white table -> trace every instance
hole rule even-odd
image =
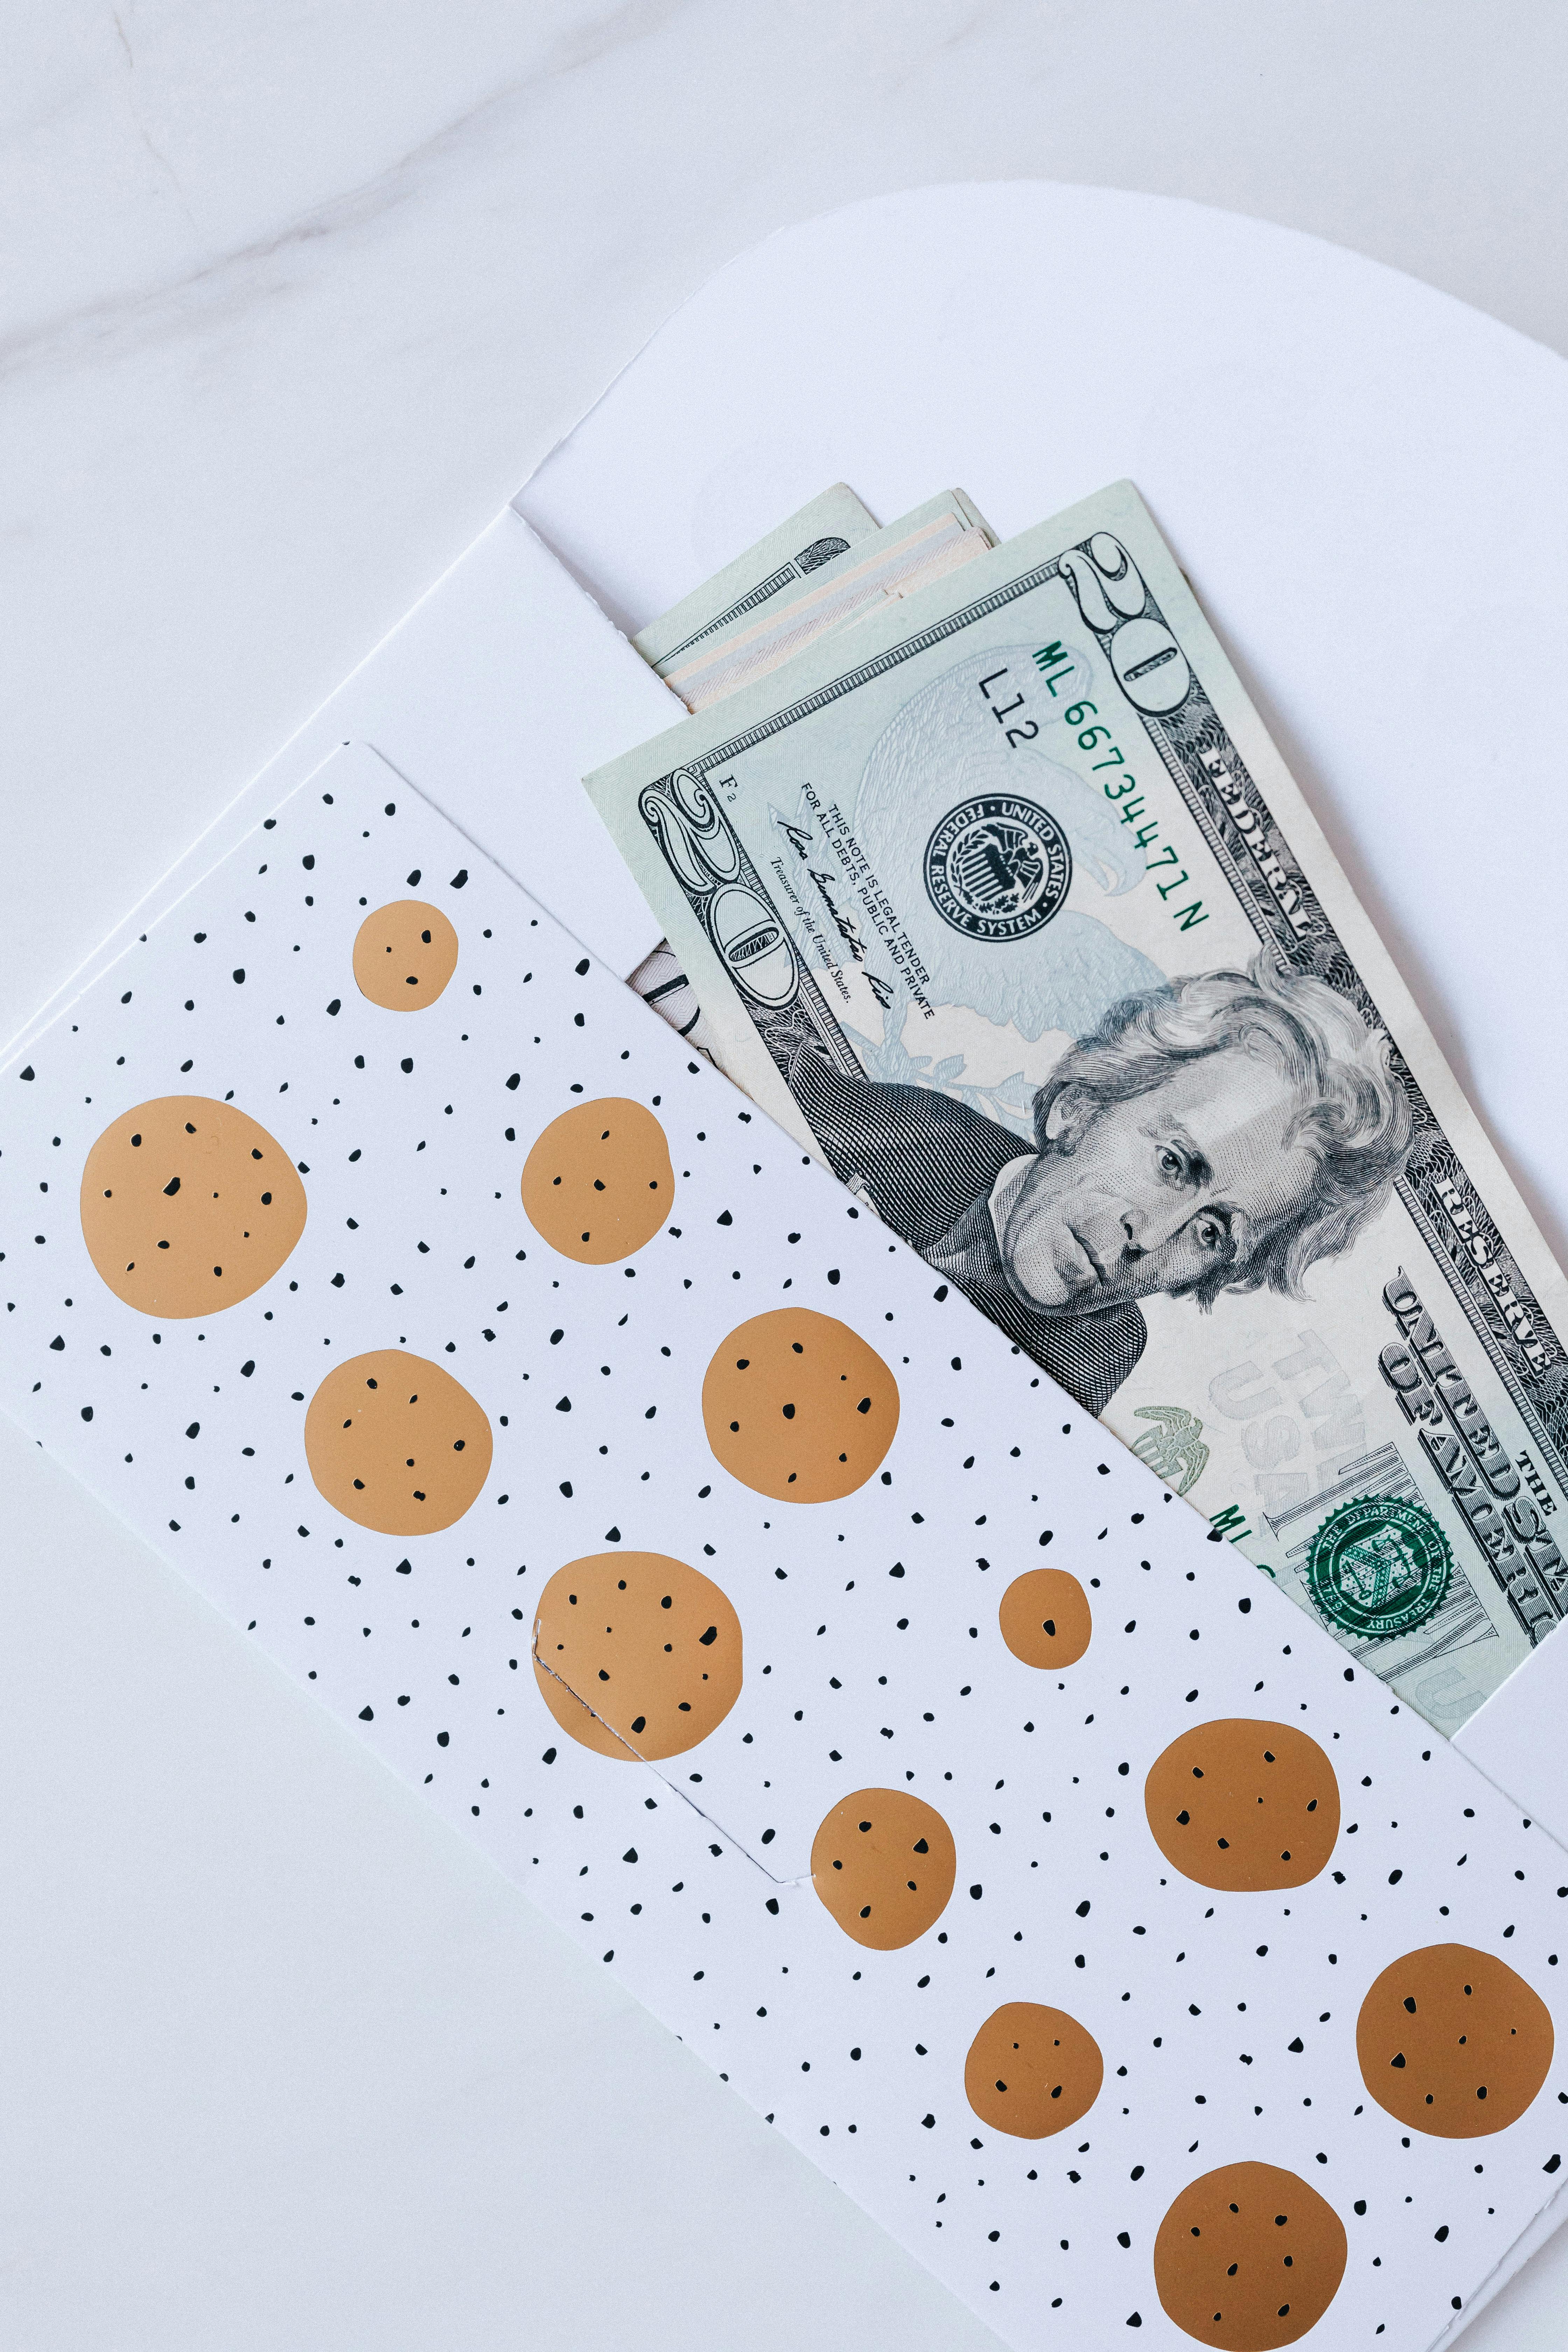
[[[35,16],[32,55],[9,75],[0,179],[10,230],[0,373],[7,838],[0,1028],[8,1034],[500,506],[666,312],[720,260],[777,225],[881,188],[963,176],[1049,175],[1183,193],[1333,235],[1568,346],[1557,12],[1424,6],[1120,8],[916,5],[742,12],[704,5],[509,9],[126,5],[100,16],[72,1]],[[8,1521],[0,1570],[5,1861],[0,2342],[31,2352],[394,2352],[399,2346],[837,2345],[982,2351],[994,2340],[441,1829],[71,1484],[0,1427]],[[1557,2242],[1467,2338],[1480,2352],[1557,2345],[1568,2303],[1568,2244]],[[1464,1034],[1437,960],[1411,972],[1430,1014]]]

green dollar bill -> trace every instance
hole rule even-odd
[[[1552,1538],[1568,1493],[1568,1288],[1134,489],[1122,483],[835,636],[586,780],[700,994],[725,1069],[1042,1368],[1041,1412],[1090,1412],[1437,1728],[1451,1732],[1568,1612],[1568,1565]]]
[[[994,536],[962,491],[949,489],[889,525],[872,530],[791,583],[777,565],[749,590],[742,583],[757,573],[767,541],[686,602],[683,635],[654,667],[692,711],[706,708],[786,664],[812,644],[920,591],[995,545]],[[639,649],[671,634],[668,615],[636,640]]]
[[[637,635],[632,642],[660,677],[717,639],[747,624],[854,546],[877,533],[877,521],[846,483],[829,488]]]

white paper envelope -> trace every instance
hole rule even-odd
[[[1194,425],[1234,396],[1234,367],[1161,279],[1163,370],[1142,402],[1017,363],[1058,333],[1032,295],[973,340],[976,254],[992,299],[1063,191],[945,191],[857,214],[765,248],[702,297],[88,966],[0,1078],[6,1406],[384,1756],[1015,2345],[1105,2340],[1113,2326],[1178,2346],[1206,2324],[1167,2242],[1194,2183],[1229,2164],[1274,2165],[1321,2198],[1345,2236],[1344,2277],[1310,2340],[1426,2347],[1457,2329],[1550,2226],[1567,2089],[1554,2057],[1518,2119],[1477,2138],[1433,2137],[1380,2105],[1358,2058],[1357,2017],[1382,1970],[1439,1944],[1473,1947],[1553,2006],[1565,1859],[1456,1752],[1467,1747],[1550,1819],[1551,1648],[1450,1748],[1426,1734],[1195,1519],[1050,1385],[618,986],[657,934],[578,783],[584,772],[680,715],[621,635],[839,473],[889,513],[955,478],[1008,530],[1131,469],[1170,524],[1220,625],[1258,614],[1254,673],[1286,703],[1321,676],[1336,548],[1258,502],[1279,450],[1229,439],[1217,474]],[[150,1318],[107,1286],[87,1246],[79,1196],[90,1150],[124,1112],[184,1093],[244,1108],[304,1189],[304,1229],[268,1280],[220,1310]],[[562,1569],[620,1549],[670,1559],[721,1591],[742,1631],[740,1690],[691,1748],[647,1758],[596,1750],[562,1726],[534,1665],[535,1612]],[[802,1504],[761,1494],[718,1458],[700,1407],[705,1378],[743,1323],[796,1307],[846,1328],[879,1358],[898,1394],[898,1425],[874,1472],[837,1499]],[[1183,1875],[1152,1834],[1148,1774],[1193,1727],[1239,1718],[1305,1731],[1331,1767],[1341,1824],[1321,1867],[1300,1886],[1218,1889]],[[490,1430],[488,1475],[450,1526],[406,1537],[365,1528],[313,1480],[305,1428],[331,1367],[395,1349],[458,1381]],[[667,1139],[676,1205],[626,1258],[585,1265],[542,1239],[521,1199],[527,1154],[555,1117],[623,1098],[651,1113]],[[832,1809],[863,1790],[919,1797],[952,1834],[953,1892],[909,1943],[862,1946],[826,1904]],[[1058,2086],[1074,2105],[1099,2051],[1100,2088],[1069,2126],[1026,2138],[986,2118],[983,2029],[1013,2003],[1061,2011],[1079,2034]],[[454,975],[414,1020],[373,1000],[353,978],[357,924],[408,897],[437,907],[458,937]],[[1376,761],[1430,765],[1422,693],[1383,670],[1383,635],[1339,633],[1336,709],[1358,712]],[[1408,470],[1367,441],[1336,490],[1319,450],[1300,497],[1421,538],[1419,403],[1401,408]],[[1046,1569],[1077,1584],[1092,1637],[1060,1672],[1025,1662],[1002,1636],[1003,1594]],[[1303,457],[1318,446],[1290,404],[1306,381],[1276,325],[1259,400]],[[1242,224],[1220,224],[1236,307],[1256,323],[1279,300]],[[1350,362],[1327,279],[1292,314],[1313,369]],[[1120,237],[1115,200],[1080,197],[1073,248],[1092,282]],[[788,331],[828,299],[837,326],[813,350]],[[1475,527],[1448,466],[1448,540]],[[1322,2291],[1324,2222],[1300,2259]]]

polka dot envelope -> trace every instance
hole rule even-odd
[[[1151,2344],[1425,2347],[1438,2341],[1556,2189],[1568,2107],[1552,2015],[1568,1921],[1568,1859],[1201,1523],[363,747],[340,753],[0,1076],[0,1258],[6,1408],[326,1703],[1016,2347]]]

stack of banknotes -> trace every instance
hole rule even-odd
[[[1166,1481],[1172,1507],[1194,1507],[1440,1731],[1453,1732],[1567,1612],[1568,1287],[1135,489],[1122,483],[1005,544],[957,489],[881,528],[845,485],[826,492],[635,640],[693,716],[585,780],[667,934],[633,985],[1043,1370],[1040,1412],[1094,1413]]]

